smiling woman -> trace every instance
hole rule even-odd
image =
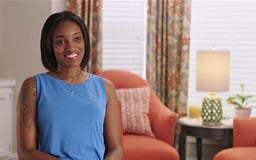
[[[21,88],[17,104],[17,143],[19,160],[33,160],[37,159],[46,160],[70,160],[74,159],[81,160],[87,159],[94,160],[122,160],[122,135],[120,121],[119,112],[118,102],[115,90],[111,82],[95,75],[85,72],[84,69],[88,62],[90,55],[90,47],[87,29],[81,18],[70,12],[64,11],[50,15],[43,26],[41,34],[41,57],[43,65],[49,71],[45,73],[40,73],[30,77],[25,80]]]

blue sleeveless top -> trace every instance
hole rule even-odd
[[[37,88],[37,114],[38,136],[38,145],[39,150],[50,154],[63,160],[103,160],[105,149],[103,132],[104,126],[104,122],[107,100],[107,96],[103,80],[98,76],[90,74],[89,79],[80,84],[71,85],[59,79],[53,77],[45,73],[35,75]],[[72,89],[73,93],[70,93]]]

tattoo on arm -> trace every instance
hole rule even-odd
[[[33,128],[35,121],[35,117],[36,95],[36,85],[35,80],[34,78],[30,78],[26,80],[25,80],[22,86],[18,100],[20,112],[20,126],[23,127],[30,129]]]

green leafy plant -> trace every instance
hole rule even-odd
[[[236,94],[227,98],[226,102],[228,103],[236,106],[236,108],[241,109],[247,108],[252,107],[250,106],[256,102],[255,96],[253,95],[245,95],[244,92],[245,86],[244,84],[240,84],[241,92],[240,94]]]

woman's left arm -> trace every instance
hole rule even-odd
[[[108,100],[106,109],[106,113],[104,125],[104,135],[106,147],[105,158],[104,160],[122,160],[122,156],[123,152],[122,147],[122,138],[121,119],[121,113],[116,93],[115,89],[113,85],[110,81],[106,80],[104,80],[107,92]]]

